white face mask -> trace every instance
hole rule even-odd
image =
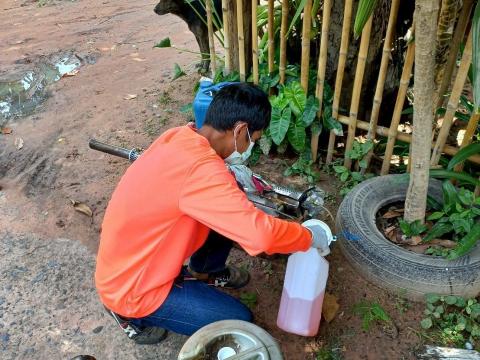
[[[238,126],[234,130],[235,151],[226,158],[224,160],[227,164],[232,165],[239,165],[243,164],[247,161],[250,156],[255,143],[251,139],[250,134],[247,126],[247,132],[249,139],[250,142],[248,147],[246,151],[242,153],[239,153],[237,149],[236,138],[235,133]]]

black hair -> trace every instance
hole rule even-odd
[[[267,94],[256,85],[244,83],[234,83],[226,86],[220,89],[215,95],[207,111],[204,123],[220,131],[232,130],[237,122],[242,121],[248,124],[248,129],[250,133],[267,128],[269,124],[271,115],[271,106]]]

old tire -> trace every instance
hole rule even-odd
[[[476,297],[480,291],[480,249],[478,245],[467,254],[459,259],[451,261],[426,255],[413,253],[398,246],[388,241],[377,228],[375,221],[378,210],[390,203],[405,200],[409,180],[407,175],[388,175],[370,179],[356,186],[345,198],[339,208],[336,221],[336,227],[340,248],[352,266],[368,280],[377,285],[397,294],[401,294],[412,300],[423,300],[425,294],[432,293],[447,295],[460,295],[466,297]],[[437,199],[441,201],[441,181],[431,180],[428,193]]]

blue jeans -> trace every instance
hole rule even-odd
[[[132,320],[133,324],[139,327],[160,327],[179,334],[191,335],[199,329],[204,326],[217,321],[231,319],[252,321],[252,314],[248,308],[235,298],[214,288],[198,280],[178,281],[173,285],[168,296],[162,305],[153,313],[145,317]],[[190,267],[197,272],[209,273],[224,270],[225,262],[232,246],[232,241],[212,231],[211,231],[205,244],[191,256]]]

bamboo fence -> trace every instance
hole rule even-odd
[[[214,33],[213,29],[212,12],[212,0],[206,0],[206,9],[207,21],[208,37],[209,41],[210,57],[210,64],[212,75],[212,77],[214,77],[216,73],[216,59],[214,41]]]
[[[368,20],[362,32],[358,54],[349,112],[348,116],[339,113],[339,109],[350,40],[353,9],[353,0],[345,0],[341,38],[332,107],[332,117],[348,128],[345,144],[346,153],[352,149],[357,131],[367,132],[367,139],[374,141],[378,136],[387,138],[386,146],[380,173],[383,175],[389,173],[396,140],[411,144],[411,134],[399,131],[399,127],[414,64],[415,46],[414,40],[408,43],[391,122],[389,127],[378,125],[390,58],[395,34],[395,27],[400,4],[400,0],[392,0],[378,76],[369,121],[358,119],[358,112],[372,26],[372,17]],[[250,69],[246,69],[246,56],[252,56],[252,77],[255,84],[259,84],[259,47],[257,23],[258,0],[251,0],[251,15],[243,12],[243,0],[222,0],[224,30],[225,74],[231,72],[235,68],[231,59],[238,60],[238,68],[241,80],[245,81]],[[446,141],[452,124],[471,61],[472,42],[470,33],[458,70],[456,73],[443,122],[438,135],[432,145],[431,166],[437,166],[441,154],[454,155],[460,150],[455,146],[447,145]],[[463,40],[470,21],[474,0],[465,0],[456,25],[442,82],[437,90],[438,105],[442,104],[444,99],[442,95],[447,91],[452,79],[460,44]],[[328,56],[328,37],[333,0],[323,0],[322,25],[315,94],[320,106],[317,115],[317,122],[321,120],[326,68]],[[300,74],[300,83],[307,94],[310,63],[310,38],[312,14],[312,0],[306,0],[303,13],[302,32],[302,46]],[[289,0],[282,0],[281,5],[280,38],[280,55],[278,60],[279,82],[284,85],[286,79],[287,57],[287,31],[289,24]],[[269,75],[275,72],[275,46],[274,19],[275,0],[268,0],[267,6],[268,20],[266,28],[268,57],[267,62]],[[210,47],[210,56],[212,60],[212,72],[216,69],[215,56],[215,48],[213,42],[212,5],[211,0],[207,0],[207,17]],[[471,143],[479,122],[479,115],[475,114],[470,117],[460,149]],[[251,16],[252,24],[252,54],[245,52],[244,16]],[[327,164],[333,160],[336,136],[343,135],[332,130],[329,137],[326,159]],[[312,134],[311,146],[313,159],[316,160],[318,152],[318,134]],[[480,154],[475,154],[468,159],[472,162],[480,165]],[[346,156],[343,163],[347,168],[351,167],[352,161]],[[233,48],[231,31],[236,31],[236,40]],[[366,156],[367,166],[372,158],[372,151]],[[461,171],[464,165],[458,165],[454,170]],[[236,49],[239,54],[231,54],[232,48]],[[411,32],[413,37],[414,25]]]
[[[319,109],[317,115],[318,119],[321,119],[323,100],[326,66],[327,60],[328,36],[330,21],[332,2],[332,0],[324,0],[323,8],[321,37],[320,50],[318,65],[316,88],[316,92],[315,94],[319,102]],[[319,138],[320,133],[313,133],[312,131],[311,144],[312,159],[315,163],[317,159]]]

